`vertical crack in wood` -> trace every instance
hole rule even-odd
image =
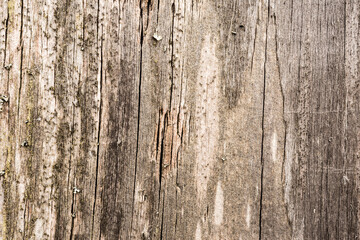
[[[4,44],[4,56],[3,67],[7,66],[6,65],[6,61],[7,45],[8,32],[9,16],[9,7],[7,7],[7,17],[5,23],[5,29]]]
[[[178,205],[178,192],[180,188],[179,187],[179,177],[178,179],[179,173],[178,174],[179,164],[179,160],[180,156],[179,156],[182,149],[183,143],[183,141],[184,127],[181,128],[180,139],[180,146],[177,151],[176,162],[176,178],[175,182],[176,186],[175,191],[175,224],[174,235],[176,238],[178,219],[178,213],[177,209]],[[180,116],[179,117],[180,111],[180,105],[182,104],[179,104],[178,123],[179,126],[179,122]],[[177,131],[179,131],[178,128],[177,126]],[[182,85],[182,80],[181,83]],[[182,87],[181,88],[182,90]],[[181,100],[181,97],[180,98]]]
[[[130,228],[130,239],[131,237],[134,213],[135,196],[136,190],[137,165],[138,159],[139,146],[140,120],[140,116],[141,110],[140,112],[141,102],[141,91],[142,71],[143,44],[144,38],[144,32],[143,19],[142,0],[139,1],[140,13],[139,21],[140,33],[140,50],[139,77],[138,98],[138,113],[137,120],[138,120],[137,124],[136,149],[135,157],[134,178],[133,188],[132,201],[132,210]]]
[[[85,6],[85,0],[82,0],[83,12],[82,11],[83,16],[82,23],[82,37],[81,39],[82,43],[82,47],[84,50],[86,46],[85,45],[85,25],[86,21]]]
[[[171,125],[174,121],[172,111],[172,106],[174,86],[174,68],[175,64],[174,51],[174,36],[175,14],[175,2],[172,2],[171,8],[172,12],[171,35],[171,79],[170,93],[169,106],[169,110],[165,113],[164,122],[163,132],[162,139],[160,156],[159,187],[159,208],[160,210],[161,196],[161,192],[164,187],[162,182],[164,163],[164,155],[168,153],[166,153],[164,140],[169,142],[169,138],[165,140],[165,137],[168,138],[167,129],[169,126],[169,120]],[[165,202],[165,188],[162,195],[162,205],[160,229],[160,239],[163,239],[164,222]],[[173,134],[171,134],[170,161],[165,163],[169,165],[170,169],[172,165],[173,141]],[[171,127],[171,131],[174,129]]]
[[[283,140],[284,138],[283,154],[283,158],[281,174],[281,179],[284,180],[284,171],[286,152],[286,146],[287,128],[287,124],[285,118],[285,94],[284,89],[282,85],[281,79],[280,64],[278,52],[278,48],[277,29],[278,31],[277,27],[276,16],[274,16],[275,32],[275,49],[277,68],[278,72],[279,80],[280,91],[282,99],[282,103],[283,113],[282,111],[283,116],[282,121],[283,119],[284,129],[284,135]]]
[[[283,116],[282,117],[284,129],[283,142],[283,152],[282,157],[283,155],[281,170],[281,180],[283,185],[282,190],[283,196],[283,200],[285,204],[285,208],[287,220],[287,222],[290,228],[290,236],[292,237],[293,235],[292,224],[289,213],[289,207],[285,197],[286,193],[285,192],[285,186],[286,182],[285,175],[286,150],[287,132],[287,122],[285,118],[285,91],[281,80],[280,61],[279,57],[278,40],[278,28],[277,24],[276,15],[274,14],[275,36],[275,51],[277,68],[279,79],[279,83],[280,91],[282,99],[282,112]]]
[[[96,204],[97,194],[98,185],[99,165],[100,143],[101,132],[102,108],[102,96],[103,74],[103,40],[102,36],[103,34],[101,32],[100,43],[100,66],[99,93],[99,111],[98,122],[97,143],[96,165],[96,170],[94,193],[94,199],[92,213],[92,220],[91,239],[93,236],[94,229],[95,215]],[[99,14],[100,0],[98,0],[97,22],[97,39],[99,39]]]
[[[172,6],[172,25],[171,36],[172,40],[171,42],[172,46],[171,55],[171,82],[172,80],[171,86],[171,90],[170,109],[170,113],[172,112],[172,108],[171,110],[172,104],[172,99],[174,88],[174,71],[175,63],[174,61],[176,60],[174,56],[174,36],[175,16],[175,4],[173,1]],[[172,133],[171,136],[171,143],[170,162],[170,166],[173,166],[173,148],[174,142],[173,125],[174,120],[173,118],[173,114],[170,114],[171,128]],[[181,104],[181,102],[179,102],[179,107]],[[179,117],[177,120],[178,123],[179,119]]]
[[[75,211],[75,207],[76,195],[75,188],[72,193],[72,197],[71,212],[72,216],[71,214],[71,224],[70,235],[69,240],[71,240],[73,237],[74,225],[75,213],[76,215]]]
[[[164,142],[166,131],[167,126],[168,122],[168,113],[170,112],[166,112],[164,118],[161,137],[162,137],[161,142],[160,152],[159,171],[159,185],[158,198],[159,202],[158,204],[158,208],[160,211],[161,203],[161,198],[162,180],[163,158],[165,153],[164,148]],[[160,233],[160,239],[162,239],[163,228],[164,208],[164,199],[165,195],[163,195],[163,202],[162,206],[163,208],[161,214]],[[160,115],[159,121],[161,120],[161,116]]]
[[[174,30],[175,12],[175,5],[173,1],[172,6],[172,21],[171,38],[171,78],[170,95],[170,106],[169,108],[171,113],[172,102],[172,99],[174,83],[174,47]]]
[[[71,139],[71,143],[69,161],[69,166],[68,175],[67,180],[68,178],[67,188],[69,189],[70,184],[71,166],[72,162],[72,158],[74,142],[75,116],[75,108],[76,107],[72,106],[72,124],[70,129]],[[74,224],[74,220],[73,215],[72,215],[71,216],[71,223],[70,238],[69,238],[70,240],[72,239]],[[72,214],[73,214],[74,208],[74,196],[72,197],[71,210],[71,214]],[[71,191],[71,186],[70,189]]]
[[[24,2],[25,1],[21,0],[21,11],[20,18],[21,16],[20,22],[21,20],[20,27],[20,37],[19,41],[20,47],[20,66],[19,73],[20,71],[19,81],[18,100],[17,111],[18,123],[20,120],[20,108],[22,84],[23,79],[22,75],[23,57],[23,28],[24,8]],[[22,236],[23,234],[23,239],[25,239],[25,235],[26,229],[25,230],[26,222],[26,217],[25,219],[26,213],[26,204],[27,200],[25,199],[24,215],[23,224],[23,231]]]
[[[21,96],[22,82],[22,74],[23,56],[23,20],[24,10],[23,8],[24,2],[25,1],[21,0],[21,16],[20,33],[20,38],[19,42],[20,46],[20,69],[19,84],[18,99],[18,103],[17,110],[18,122],[20,119],[19,120],[20,105]]]
[[[28,203],[27,199],[25,199],[24,215],[23,216],[24,220],[23,227],[23,231],[22,235],[24,236],[22,236],[23,238],[21,239],[25,240],[26,232],[26,227],[25,229],[26,225],[26,216],[27,210],[26,212]]]
[[[251,60],[251,66],[250,71],[252,74],[254,59],[255,50],[256,44],[257,32],[257,28],[259,20],[259,9],[257,13],[257,18],[255,26],[255,30],[254,37],[253,46]]]
[[[154,0],[146,0],[147,2],[147,13],[146,11],[147,15],[147,19],[146,28],[145,30],[147,30],[149,26],[150,14],[150,9],[152,9],[152,1]]]
[[[160,4],[160,0],[158,0],[157,9],[157,26],[158,24],[159,16]]]
[[[265,131],[264,127],[265,111],[266,91],[266,74],[267,54],[267,49],[268,33],[268,29],[270,14],[270,0],[268,0],[267,13],[267,20],[266,27],[265,42],[264,71],[263,92],[263,96],[262,117],[262,129],[261,150],[261,170],[260,191],[260,197],[259,218],[259,240],[261,240],[262,228],[262,210],[263,192],[264,162],[264,136]]]
[[[75,121],[75,109],[73,105],[72,110],[72,123],[70,131],[71,135],[71,145],[70,150],[69,163],[69,167],[67,180],[67,188],[70,189],[72,188],[69,188],[70,184],[71,167],[72,162],[72,158],[74,142],[74,137]]]
[[[74,142],[75,121],[75,106],[73,102],[72,109],[72,124],[70,128],[71,142],[69,162],[68,181],[67,186],[69,190],[70,183],[71,167],[72,162],[72,158]],[[75,224],[75,220],[76,214],[75,210],[76,204],[76,196],[77,192],[76,189],[75,184],[74,184],[72,189],[70,186],[70,190],[72,194],[71,205],[71,217],[70,215],[71,220],[70,231],[69,240],[73,239]],[[85,19],[83,18],[82,32],[83,36],[82,39],[84,43],[85,22]],[[69,4],[71,3],[67,2],[66,3],[66,13],[68,13]],[[54,86],[57,86],[56,85],[56,76],[55,72],[56,70],[55,68],[54,75]],[[74,176],[73,180],[73,183],[77,183],[76,182],[76,178],[75,175]],[[81,78],[79,74],[79,76],[79,81]],[[55,92],[57,88],[55,87]],[[75,168],[74,169],[74,173],[75,174]],[[83,42],[82,46],[84,46]]]
[[[164,138],[165,138],[168,116],[168,112],[166,112],[164,118],[164,120],[163,125],[161,130],[162,132],[160,136],[161,136],[160,156],[159,165],[159,183],[158,198],[159,200],[158,209],[160,209],[161,192],[162,180],[162,170],[164,153],[165,153],[164,148]],[[161,116],[159,116],[159,122],[161,121]],[[159,123],[159,128],[161,126]]]
[[[162,215],[161,224],[160,239],[161,240],[163,239],[163,230],[164,216],[164,208],[165,196],[165,192],[164,190],[163,197],[163,201],[162,205],[163,205]]]

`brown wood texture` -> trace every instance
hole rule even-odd
[[[251,1],[227,0],[0,0],[0,239],[110,239],[242,239],[360,239],[360,130],[359,126],[360,68],[360,0],[255,0]]]

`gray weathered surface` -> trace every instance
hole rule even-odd
[[[10,100],[0,102],[0,171],[0,210],[0,239],[298,239],[358,239],[360,230],[359,127],[359,42],[360,1],[354,0],[311,1],[263,0],[252,1],[163,0],[73,0],[0,0],[0,95],[6,95]]]

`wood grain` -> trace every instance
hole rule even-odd
[[[38,0],[0,0],[0,225],[0,239],[299,239],[358,239],[360,230],[359,125],[359,16],[360,2],[356,0],[311,1],[261,0],[251,1],[163,0]]]

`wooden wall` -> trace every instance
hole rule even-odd
[[[360,231],[360,121],[360,38],[359,34],[360,0],[123,0],[0,0],[0,239],[165,239],[243,239],[320,239],[358,239]]]

